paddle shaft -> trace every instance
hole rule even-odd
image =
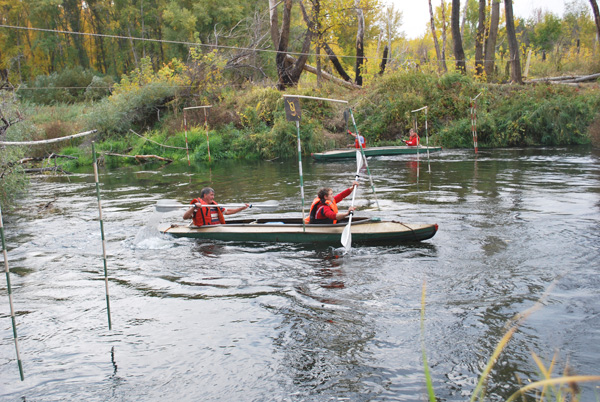
[[[341,242],[347,252],[351,249],[351,227],[352,219],[354,211],[350,211],[348,219],[348,223],[344,229],[342,233]],[[357,166],[357,170],[355,176],[355,181],[358,181],[359,177],[360,169],[362,165],[361,154],[357,149],[356,154]],[[351,203],[351,207],[355,206],[354,205],[355,198],[357,187],[358,186],[354,185],[353,190]]]
[[[370,183],[375,199],[378,208],[380,211],[380,208],[375,190],[374,185],[370,171],[364,151],[364,149],[360,141],[359,140],[360,151],[363,159],[369,176]],[[352,119],[353,124],[356,131],[357,137],[359,134],[358,129],[351,108],[349,108],[350,115]]]

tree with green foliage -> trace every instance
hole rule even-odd
[[[545,61],[547,53],[551,51],[555,46],[562,33],[561,20],[552,13],[545,13],[542,20],[535,25],[534,30],[530,37],[531,42],[535,49],[542,52],[542,61]]]

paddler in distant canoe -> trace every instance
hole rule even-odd
[[[349,130],[348,129],[347,133],[355,138],[355,141],[354,145],[356,149],[364,148],[366,147],[366,141],[364,136],[360,134],[360,131],[357,131],[357,134],[355,134]],[[351,147],[351,145],[348,146]]]
[[[420,142],[420,139],[416,132],[412,127],[409,132],[410,137],[409,138],[408,140],[403,140],[406,144],[408,146],[418,146]]]
[[[185,212],[182,219],[192,219],[194,225],[197,226],[225,224],[224,215],[231,215],[246,209],[251,205],[246,203],[246,204],[238,208],[230,209],[216,206],[214,207],[202,207],[202,205],[218,205],[214,200],[215,193],[213,189],[209,187],[206,187],[201,190],[200,197],[191,201],[192,207]]]
[[[354,187],[359,185],[358,181],[353,181],[353,186],[345,190],[334,196],[332,188],[324,188],[320,189],[311,206],[309,216],[305,218],[305,223],[314,224],[326,224],[337,223],[337,221],[346,217],[350,214],[350,212],[355,210],[356,208],[352,206],[348,208],[347,212],[338,212],[337,203],[342,201],[346,197],[351,194]]]

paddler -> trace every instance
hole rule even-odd
[[[353,192],[354,187],[359,185],[358,181],[353,181],[353,186],[345,190],[334,196],[332,188],[324,188],[320,189],[311,206],[309,216],[305,218],[305,222],[311,224],[326,224],[337,223],[337,221],[346,217],[350,214],[350,212],[355,210],[356,208],[352,206],[348,208],[347,212],[338,212],[337,203],[341,201]]]
[[[357,131],[357,134],[355,134],[349,130],[348,129],[347,133],[355,138],[355,141],[354,145],[356,149],[358,149],[366,147],[366,141],[364,136],[360,134],[360,131]],[[351,145],[348,146],[351,147]]]
[[[410,137],[409,138],[408,140],[403,140],[406,144],[408,146],[418,146],[420,141],[420,139],[416,132],[412,127],[409,132]]]
[[[213,225],[220,224],[225,224],[224,215],[231,215],[246,209],[251,205],[246,203],[246,204],[238,208],[230,209],[216,206],[214,207],[202,207],[202,205],[218,205],[214,200],[215,193],[213,189],[209,187],[206,187],[201,190],[200,197],[191,201],[192,207],[185,212],[182,219],[192,219],[195,226]]]

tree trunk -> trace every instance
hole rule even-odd
[[[464,74],[466,71],[466,64],[465,57],[460,30],[460,0],[452,0],[452,4],[451,25],[452,32],[454,45],[454,54],[455,58],[456,68]]]
[[[600,41],[600,14],[598,5],[596,0],[590,0],[591,5],[593,10],[594,17],[597,31],[597,39],[599,43]]]
[[[387,44],[384,48],[383,54],[380,66],[380,70],[379,75],[383,75],[385,70],[387,60],[388,56],[388,47]]]
[[[270,31],[274,49],[277,50],[279,42],[278,20],[277,5],[280,3],[276,0],[269,0],[270,20]]]
[[[358,27],[356,41],[356,53],[355,76],[355,83],[360,86],[362,86],[362,71],[364,60],[364,36],[365,24],[364,13],[360,5],[360,0],[355,0],[355,4],[357,13],[358,21]]]
[[[519,45],[516,36],[513,13],[512,0],[505,0],[505,5],[506,27],[510,53],[510,76],[511,82],[522,84],[521,68],[520,64]]]
[[[482,76],[483,72],[483,52],[485,32],[485,16],[486,0],[479,0],[478,21],[478,25],[476,37],[475,50],[475,71],[477,76]]]
[[[80,18],[81,20],[80,2],[76,0],[63,0],[62,4],[65,14],[66,19],[72,31],[77,32],[82,32]],[[80,35],[73,35],[73,39],[77,53],[78,59],[81,66],[85,68],[89,68],[89,59],[83,44],[83,37]]]
[[[341,64],[339,60],[333,51],[326,42],[325,44],[324,42],[323,47],[334,67],[343,80],[350,82],[352,81],[351,77],[347,74],[345,70]]]
[[[491,82],[494,75],[495,51],[498,34],[498,30],[500,11],[500,0],[492,0],[491,14],[490,21],[489,33],[486,40],[485,49],[485,62],[484,62],[487,81]]]
[[[430,19],[431,31],[433,39],[436,52],[437,59],[439,72],[441,73],[443,70],[442,63],[442,58],[435,28],[435,22],[433,9],[431,0],[428,1],[429,5]]]
[[[447,72],[446,57],[446,47],[447,33],[446,29],[447,25],[445,6],[445,0],[443,0],[441,4],[442,20],[442,63],[444,71],[445,72]]]
[[[304,65],[307,60],[312,37],[312,33],[311,29],[307,29],[301,51],[302,55],[298,57],[293,65],[288,64],[286,58],[290,32],[291,18],[292,0],[285,0],[282,25],[279,37],[279,44],[277,48],[276,62],[279,78],[278,89],[282,91],[289,87],[296,86],[300,78]],[[303,14],[306,15],[303,3],[300,0],[300,4]]]

